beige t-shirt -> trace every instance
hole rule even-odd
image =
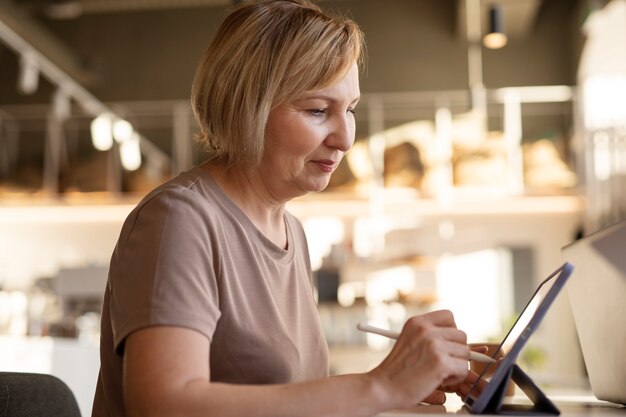
[[[289,213],[285,214],[288,237],[288,249],[279,248],[263,235],[248,218],[221,190],[204,169],[195,167],[161,186],[146,196],[126,219],[112,257],[104,301],[101,328],[101,363],[92,416],[121,417],[125,415],[122,397],[122,359],[125,338],[133,331],[149,326],[164,325],[190,328],[206,336],[210,342],[210,381],[246,384],[286,383],[328,376],[328,353],[313,297],[313,286],[306,240],[301,224]]]

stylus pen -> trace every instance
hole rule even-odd
[[[393,339],[397,339],[400,333],[389,330],[383,329],[366,324],[362,323],[357,324],[357,329],[362,331],[380,335],[386,337]],[[469,360],[485,363],[495,363],[496,360],[484,354],[478,352],[470,351]]]

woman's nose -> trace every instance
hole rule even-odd
[[[353,145],[355,137],[355,122],[352,114],[346,113],[346,115],[342,117],[337,117],[332,130],[326,140],[326,145],[335,148],[344,152],[347,152]]]

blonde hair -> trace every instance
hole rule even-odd
[[[234,10],[221,25],[215,37],[205,52],[196,72],[192,88],[192,107],[200,129],[198,140],[205,145],[215,157],[231,166],[239,165],[251,168],[257,167],[263,155],[265,126],[271,109],[309,91],[326,88],[344,76],[354,63],[360,63],[363,40],[362,32],[352,20],[328,14],[306,0],[267,0],[242,6]]]

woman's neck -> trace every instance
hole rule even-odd
[[[202,168],[207,170],[223,192],[242,210],[257,228],[269,239],[282,249],[287,247],[287,234],[284,218],[285,202],[274,199],[266,184],[260,176],[241,168],[229,168],[218,162],[210,161],[203,164]]]

